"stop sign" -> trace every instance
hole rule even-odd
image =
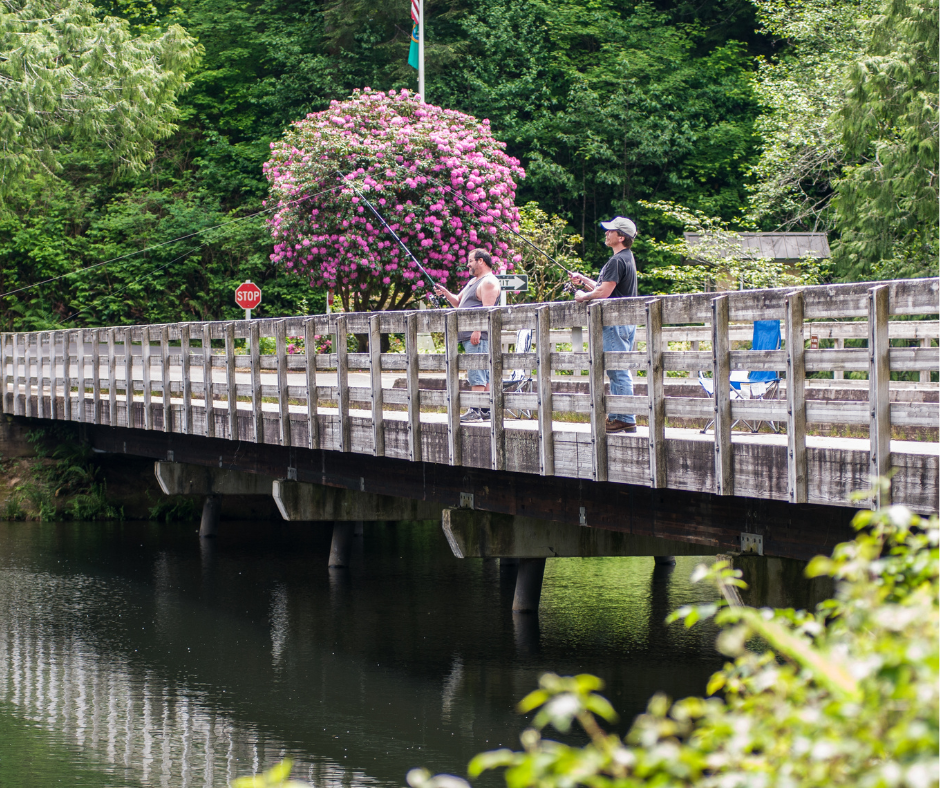
[[[262,292],[260,288],[249,280],[241,284],[235,291],[235,300],[237,305],[244,309],[253,309],[259,305],[262,299]]]

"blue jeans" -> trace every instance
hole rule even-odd
[[[603,351],[628,352],[633,349],[636,330],[636,325],[603,326]],[[623,395],[632,396],[634,392],[632,377],[629,370],[608,370],[607,374],[610,380],[610,394],[615,395]],[[635,424],[635,415],[608,413],[608,419],[621,421],[630,424]]]
[[[489,370],[471,369],[467,371],[468,381],[471,386],[486,386],[489,380]],[[473,345],[469,339],[462,341],[464,352],[468,354],[488,354],[489,350],[489,343],[487,339],[481,339],[478,345]]]

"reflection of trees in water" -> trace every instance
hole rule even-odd
[[[375,785],[376,780],[325,759],[312,760],[288,753],[284,743],[270,738],[251,725],[240,722],[206,702],[199,692],[160,678],[151,671],[135,672],[126,660],[99,653],[80,637],[49,634],[31,619],[21,591],[1,595],[16,605],[0,605],[0,699],[15,707],[21,717],[56,734],[64,743],[76,745],[87,756],[117,769],[120,778],[150,786],[219,786],[242,774],[258,772],[291,754],[295,759],[294,775],[322,788]],[[286,599],[275,594],[272,604],[272,638],[276,643],[283,630],[275,624],[286,612]]]

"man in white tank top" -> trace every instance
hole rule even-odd
[[[446,299],[454,308],[481,308],[492,307],[497,303],[500,293],[500,283],[492,271],[492,257],[486,250],[474,249],[468,255],[468,265],[470,272],[474,277],[456,296],[441,285],[435,285],[435,292]],[[468,331],[457,334],[465,353],[489,354],[489,337],[486,331]],[[488,370],[472,369],[468,371],[468,380],[473,391],[488,391],[490,387]],[[471,408],[461,416],[461,422],[476,422],[489,420],[490,412],[488,408]]]

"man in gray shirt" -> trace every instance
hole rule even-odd
[[[624,217],[616,217],[609,222],[601,222],[601,227],[605,229],[605,243],[614,253],[603,267],[596,281],[577,273],[571,273],[571,282],[577,286],[591,287],[591,291],[578,291],[574,298],[579,303],[601,298],[637,297],[637,277],[634,257],[630,249],[638,231],[633,221]],[[603,351],[631,351],[634,345],[636,325],[603,326]],[[633,383],[629,370],[607,370],[612,395],[633,395]],[[636,433],[635,414],[607,414],[606,433]]]
[[[444,297],[454,308],[477,308],[492,307],[497,303],[500,293],[500,283],[492,271],[492,256],[484,249],[474,249],[468,253],[468,266],[473,278],[456,296],[439,284],[434,286],[436,294]],[[458,337],[465,353],[489,354],[489,337],[486,331],[459,332]],[[468,380],[473,391],[489,391],[489,370],[471,369],[468,373]],[[461,422],[476,422],[490,420],[490,408],[471,408],[461,416]],[[499,338],[495,338],[499,347]]]

